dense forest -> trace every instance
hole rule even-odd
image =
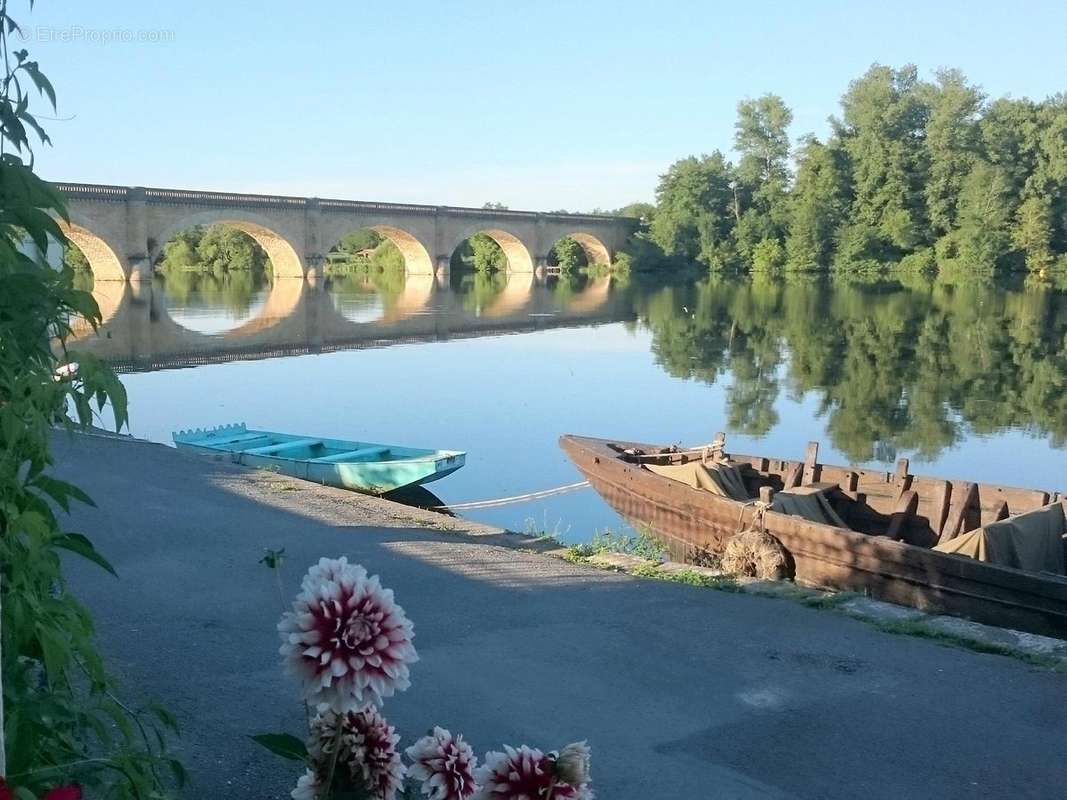
[[[659,180],[655,206],[634,206],[620,211],[644,218],[644,231],[621,260],[627,266],[662,269],[695,261],[714,269],[750,269],[754,271],[870,270],[891,266],[950,269],[986,276],[997,270],[1026,269],[1035,272],[1067,268],[1067,95],[1061,94],[1039,102],[1023,98],[989,99],[958,70],[939,70],[931,81],[921,79],[914,65],[897,69],[876,65],[849,85],[825,142],[810,134],[791,144],[788,133],[793,114],[781,98],[772,94],[739,103],[735,132],[736,164],[719,152],[677,160]]]

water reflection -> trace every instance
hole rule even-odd
[[[242,270],[225,272],[217,275],[208,272],[174,271],[159,275],[154,279],[155,289],[161,293],[163,305],[174,322],[187,329],[210,335],[227,332],[261,315],[267,303],[271,288],[270,272]]]
[[[385,344],[391,341],[431,340],[491,331],[527,330],[539,327],[611,320],[632,316],[632,304],[622,291],[612,294],[610,280],[600,281],[594,293],[575,292],[561,300],[557,287],[530,273],[461,274],[451,286],[430,275],[404,276],[402,272],[373,271],[333,276],[317,281],[269,277],[254,271],[231,271],[220,274],[171,272],[159,275],[150,287],[103,282],[94,290],[108,320],[103,337],[92,337],[88,326],[78,330],[82,348],[94,351],[125,371],[187,365],[252,356],[266,357],[302,352]],[[571,279],[579,287],[586,281]]]
[[[106,320],[101,338],[85,334],[80,343],[127,371],[350,348],[632,320],[648,332],[650,357],[671,378],[715,386],[723,407],[704,410],[709,427],[756,439],[816,417],[832,447],[853,462],[892,461],[900,451],[929,460],[971,438],[1010,430],[1048,439],[1055,448],[1067,441],[1067,293],[1062,288],[1030,282],[955,283],[910,276],[866,282],[813,279],[779,280],[713,277],[685,285],[577,274],[541,277],[530,274],[454,274],[448,286],[429,276],[375,276],[332,278],[315,285],[298,279],[246,281],[238,274],[219,279],[160,283],[147,288],[104,282],[93,288]],[[621,387],[583,387],[581,371],[572,390],[594,405]],[[646,386],[627,386],[624,391],[642,393]],[[601,433],[639,436],[639,430]]]
[[[1062,446],[1067,430],[1067,350],[1067,294],[1050,286],[953,284],[913,279],[858,282],[734,280],[712,278],[690,288],[664,288],[639,296],[640,316],[652,330],[654,359],[672,376],[712,383],[725,380],[727,429],[752,436],[764,436],[779,423],[778,402],[782,393],[792,399],[813,396],[834,447],[856,462],[891,460],[900,449],[931,459],[969,434],[986,434],[1010,428],[1050,437],[1054,446]]]

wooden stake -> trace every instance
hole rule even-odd
[[[817,481],[817,474],[818,466],[817,462],[819,445],[817,441],[813,441],[808,443],[804,465],[803,480],[803,484],[807,485]]]

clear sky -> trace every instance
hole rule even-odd
[[[1041,97],[1067,89],[1067,3],[1062,0],[882,2],[630,2],[597,0],[320,2],[189,0],[185,2],[39,0],[33,13],[24,13],[28,49],[57,87],[60,120],[46,123],[55,145],[38,156],[43,173],[50,179],[457,205],[503,202],[514,208],[586,210],[652,199],[658,176],[678,157],[731,147],[736,103],[769,91],[781,95],[795,113],[794,134],[825,133],[841,93],[872,63],[917,64],[927,77],[939,66],[957,66],[990,94]],[[135,41],[104,40],[118,31]]]

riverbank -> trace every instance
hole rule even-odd
[[[892,636],[846,616],[746,593],[720,592],[607,572],[514,549],[520,538],[495,529],[131,440],[58,436],[55,443],[59,473],[87,489],[99,508],[77,510],[71,527],[87,532],[118,569],[121,580],[71,560],[71,585],[96,613],[101,637],[114,669],[131,689],[161,699],[177,713],[184,730],[180,749],[192,775],[187,797],[286,798],[296,775],[247,739],[249,734],[302,725],[294,686],[280,670],[274,627],[283,605],[271,573],[258,562],[266,548],[285,548],[284,593],[292,595],[306,566],[321,556],[346,555],[380,574],[414,621],[421,660],[414,668],[412,689],[389,703],[388,714],[406,739],[436,722],[464,732],[479,753],[507,742],[553,747],[587,737],[594,749],[594,779],[603,798],[968,797],[1054,797],[1067,778],[1067,766],[1047,754],[1067,732],[1061,712],[1065,676],[1018,660],[943,647],[922,638]]]

